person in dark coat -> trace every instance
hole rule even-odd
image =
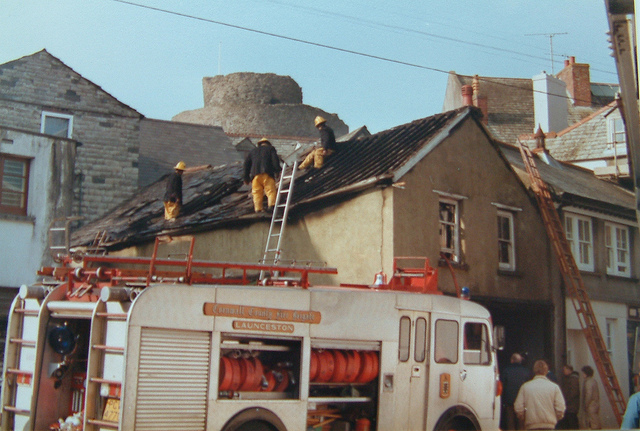
[[[165,219],[173,223],[179,214],[182,204],[182,175],[186,167],[185,162],[179,161],[174,168],[174,172],[169,176],[165,193],[163,200],[165,212]]]
[[[579,425],[578,414],[580,406],[580,381],[579,374],[575,372],[572,366],[567,364],[563,368],[563,374],[560,385],[565,400],[566,406],[565,416],[557,423],[557,429],[571,430],[575,430],[579,429]]]
[[[514,404],[519,391],[520,387],[531,378],[531,372],[523,364],[523,358],[519,353],[514,353],[511,357],[510,364],[500,374],[503,387],[502,402],[504,418],[504,430],[520,430],[524,429],[524,424],[518,419],[514,409]]]
[[[312,151],[299,166],[301,169],[305,169],[311,166],[312,162],[314,168],[322,168],[325,158],[328,157],[336,151],[336,143],[334,131],[326,124],[326,120],[322,116],[317,116],[315,120],[315,125],[320,134],[320,146]]]
[[[277,193],[277,189],[275,183],[275,177],[281,170],[279,158],[275,149],[266,138],[262,138],[257,144],[258,146],[249,153],[246,158],[244,164],[244,180],[245,184],[252,183],[252,193],[255,213],[264,212],[263,205],[263,200],[265,193],[268,200],[268,210],[272,211],[275,204]]]

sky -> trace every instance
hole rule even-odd
[[[150,118],[169,120],[178,113],[204,107],[201,78],[237,72],[272,73],[291,76],[302,88],[304,103],[338,115],[352,130],[364,125],[373,133],[442,112],[448,72],[495,77],[530,78],[543,72],[559,73],[567,56],[574,56],[578,63],[589,63],[592,82],[617,83],[617,75],[606,33],[608,29],[604,0],[450,0],[445,2],[429,0],[184,0],[0,0],[0,65],[44,49],[124,103]]]

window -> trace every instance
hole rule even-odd
[[[24,158],[0,154],[0,212],[22,215],[27,215],[27,198],[29,171],[29,160]]]
[[[573,214],[565,214],[565,229],[566,237],[570,244],[573,255],[577,265],[580,270],[589,271],[594,271],[593,252],[592,227],[591,219]]]
[[[439,217],[440,241],[441,251],[451,260],[458,263],[460,259],[459,252],[459,228],[460,224],[459,219],[459,206],[457,201],[453,200],[441,200],[439,204]]]
[[[463,358],[465,364],[473,364],[486,365],[490,363],[490,348],[488,331],[485,324],[469,322],[464,324],[464,351]]]
[[[414,360],[417,362],[423,362],[426,357],[426,331],[427,327],[425,318],[420,317],[416,320],[415,339],[415,345]]]
[[[605,236],[606,262],[607,274],[630,277],[629,239],[628,227],[611,223],[605,223]]]
[[[72,137],[73,116],[69,115],[49,112],[43,112],[41,122],[41,133],[61,137],[68,138]]]
[[[449,320],[444,320],[440,319],[436,321],[435,330],[434,356],[437,363],[453,364],[458,362],[458,342],[459,338],[458,333],[458,322]]]
[[[405,362],[409,360],[410,354],[410,341],[411,321],[409,317],[403,316],[400,320],[399,348],[399,359],[401,362]]]
[[[498,211],[497,219],[498,231],[498,256],[499,268],[504,270],[513,271],[515,270],[515,254],[514,237],[513,214],[503,211]]]
[[[611,355],[613,353],[615,328],[615,323],[616,323],[615,319],[611,319],[607,318],[605,322],[605,342],[607,350]]]

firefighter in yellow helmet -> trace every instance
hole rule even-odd
[[[264,212],[263,205],[264,194],[266,194],[268,201],[268,210],[272,211],[276,201],[277,191],[275,180],[276,175],[281,171],[280,161],[275,149],[266,138],[262,138],[257,144],[258,146],[251,151],[247,156],[244,163],[244,180],[245,184],[252,183],[252,193],[255,213]]]
[[[181,161],[176,164],[173,174],[171,173],[167,181],[166,191],[163,199],[165,212],[165,220],[173,222],[179,214],[182,204],[182,175],[186,167],[185,162]]]
[[[314,121],[316,127],[319,131],[320,135],[320,146],[316,147],[312,152],[308,154],[304,161],[299,166],[302,170],[311,167],[312,163],[314,168],[322,168],[324,161],[324,159],[332,154],[336,151],[336,143],[334,131],[326,124],[326,120],[322,116],[317,116]]]

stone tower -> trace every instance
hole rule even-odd
[[[317,137],[318,133],[314,126],[314,118],[319,115],[325,118],[330,127],[334,129],[336,136],[340,136],[349,132],[348,126],[336,115],[302,103],[302,88],[290,77],[268,73],[264,74],[245,72],[203,78],[204,104],[203,108],[182,112],[173,117],[174,121],[186,122],[216,126],[221,126],[226,133],[276,136]]]

